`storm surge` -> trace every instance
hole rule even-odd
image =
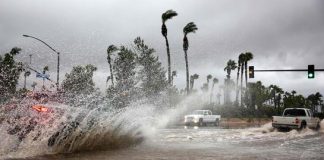
[[[13,158],[22,158],[50,154],[69,153],[82,151],[115,149],[132,146],[142,142],[147,137],[155,132],[155,125],[156,107],[139,103],[120,109],[114,109],[111,107],[106,107],[102,104],[95,108],[91,109],[84,109],[88,107],[76,107],[59,104],[48,104],[44,105],[49,109],[46,113],[34,111],[29,105],[17,105],[15,109],[12,109],[4,114],[4,118],[1,122],[0,131],[1,140],[0,151],[0,159]],[[23,102],[19,104],[25,104]]]

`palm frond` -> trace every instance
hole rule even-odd
[[[213,83],[218,83],[220,81],[216,78],[214,78],[213,81]]]
[[[162,14],[162,20],[164,24],[167,20],[172,19],[172,17],[177,16],[178,15],[176,11],[170,10],[168,10]]]
[[[47,66],[46,65],[43,69],[43,71],[49,71],[49,67]]]
[[[13,48],[12,49],[10,52],[11,55],[16,55],[20,53],[21,49],[22,48],[15,47]]]
[[[187,24],[183,29],[184,34],[193,33],[197,32],[195,31],[198,30],[197,26],[193,23],[195,22],[191,22]]]
[[[250,52],[246,52],[245,55],[245,60],[248,61],[252,60],[253,58],[253,54]]]
[[[108,55],[109,54],[118,50],[118,48],[114,45],[110,45],[107,50]]]
[[[199,77],[199,75],[198,74],[194,74],[193,77],[194,79],[198,79]]]

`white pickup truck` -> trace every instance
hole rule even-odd
[[[308,127],[308,128],[317,129],[320,127],[320,119],[316,117],[315,117],[310,109],[302,108],[286,108],[284,111],[282,116],[273,116],[272,122],[272,126],[275,128],[280,129],[302,129]]]
[[[199,125],[200,126],[207,125],[207,123],[211,123],[215,125],[216,126],[218,126],[220,122],[221,118],[221,116],[219,115],[212,115],[212,112],[209,110],[195,110],[192,114],[184,116],[184,122],[187,126],[191,124]]]

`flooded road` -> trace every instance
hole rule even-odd
[[[269,123],[259,128],[239,129],[226,129],[211,127],[196,128],[194,127],[184,128],[180,127],[167,129],[159,129],[157,134],[149,138],[143,143],[139,145],[125,149],[105,151],[86,152],[80,153],[66,154],[35,157],[30,159],[85,159],[141,159],[324,159],[324,134],[323,130],[317,131],[306,129],[299,132],[295,130],[288,132],[280,132],[274,131],[271,127]]]
[[[167,123],[170,118],[175,116],[171,113],[179,113],[179,110],[159,115],[149,106],[134,107],[119,111],[102,112],[99,110],[84,110],[63,105],[53,105],[53,111],[46,114],[40,114],[29,109],[21,107],[7,114],[6,120],[0,126],[0,159],[25,159],[52,160],[61,159],[78,160],[107,159],[111,160],[148,159],[238,159],[249,160],[258,159],[324,159],[324,120],[321,121],[321,130],[315,131],[307,128],[300,131],[293,130],[288,132],[279,132],[272,128],[271,123],[268,123],[262,126],[236,129],[228,129],[228,125],[224,125],[224,128],[211,126],[203,127],[186,127],[182,126],[172,127],[167,127]],[[40,121],[31,127],[33,123],[28,123],[33,114],[37,114],[33,117],[40,119]]]

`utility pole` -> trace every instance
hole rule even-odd
[[[38,38],[28,35],[22,35],[25,37],[32,38],[41,42],[46,45],[46,46],[57,54],[57,84],[56,82],[57,88],[57,92],[59,89],[59,79],[60,63],[60,52],[59,52],[52,48],[52,47],[42,40]]]

